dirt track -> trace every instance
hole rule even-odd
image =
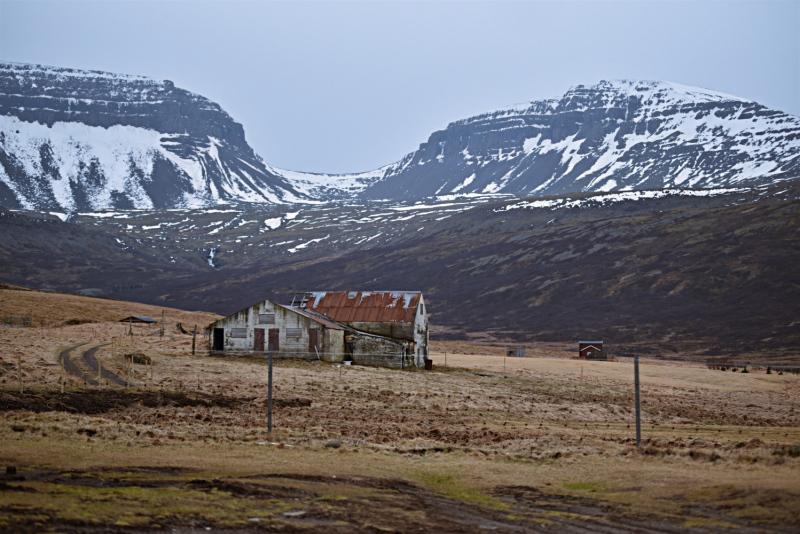
[[[87,344],[85,342],[80,344],[74,345],[60,352],[59,359],[63,362],[64,370],[68,373],[79,378],[90,385],[98,385],[97,381],[87,376],[82,372],[71,358],[72,351]]]
[[[95,356],[96,352],[100,349],[109,345],[107,344],[95,346],[88,350],[83,352],[82,357],[90,369],[98,369],[98,362]],[[126,386],[126,381],[106,369],[102,369],[102,376],[107,382],[122,386]]]

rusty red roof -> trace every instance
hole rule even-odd
[[[346,323],[353,322],[414,322],[417,306],[420,302],[421,292],[365,291],[358,292],[336,291],[314,292],[304,294],[305,298],[300,301],[299,307],[308,309],[325,316],[335,321]]]

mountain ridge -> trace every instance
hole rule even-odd
[[[414,198],[454,192],[533,194],[547,194],[673,187],[712,187],[761,184],[779,176],[796,175],[800,169],[800,118],[724,93],[666,82],[621,80],[571,88],[560,98],[518,104],[452,122],[444,129],[433,133],[419,148],[388,168],[382,177],[360,194],[364,198]]]
[[[176,87],[171,81],[138,76],[14,63],[0,62],[0,203],[14,208],[80,210],[126,208],[144,209],[210,205],[231,200],[278,203],[302,198],[287,181],[272,172],[246,142],[243,127],[217,104],[202,96]]]
[[[0,62],[0,205],[17,209],[75,211],[209,207],[239,202],[275,204],[314,203],[347,200],[402,200],[461,194],[508,194],[522,196],[670,188],[711,188],[761,185],[800,175],[800,118],[724,93],[667,82],[621,80],[571,87],[562,97],[517,104],[451,122],[444,129],[433,132],[419,148],[398,161],[368,172],[343,174],[309,173],[280,169],[267,163],[246,143],[244,128],[216,103],[200,95],[175,87],[171,81],[132,75],[14,63]]]

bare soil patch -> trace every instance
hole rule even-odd
[[[0,507],[0,516],[5,518],[5,526],[17,532],[38,532],[55,528],[62,532],[148,532],[165,529],[181,532],[200,530],[223,530],[229,532],[279,531],[284,532],[441,532],[464,533],[484,530],[515,533],[536,532],[549,527],[568,533],[611,532],[674,532],[701,531],[700,526],[716,531],[734,527],[738,532],[791,531],[787,528],[751,528],[738,518],[722,510],[686,503],[695,515],[701,511],[706,520],[693,526],[678,520],[662,522],[632,511],[628,506],[587,498],[548,494],[528,486],[498,486],[491,491],[501,505],[493,507],[461,502],[432,492],[401,479],[354,476],[317,476],[292,473],[206,478],[200,473],[190,470],[130,468],[124,472],[106,469],[97,471],[36,469],[24,470],[13,476],[1,477],[0,494],[6,497]],[[84,514],[57,507],[66,493],[80,496]],[[144,514],[149,500],[158,498],[169,501],[156,511]],[[124,506],[128,509],[122,513],[109,511],[107,504]]]

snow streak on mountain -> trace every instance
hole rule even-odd
[[[243,128],[215,103],[203,97],[175,87],[172,82],[133,76],[22,64],[0,63],[0,206],[39,210],[97,210],[101,209],[199,207],[227,201],[278,203],[293,202],[304,198],[283,178],[272,172],[246,142]]]
[[[711,91],[664,82],[638,81],[604,81],[594,86],[576,86],[559,99],[528,103],[457,121],[431,135],[428,141],[394,165],[386,167],[380,179],[361,193],[364,198],[411,198],[458,193],[506,193],[534,195],[677,187],[702,188],[760,184],[800,175],[800,118],[743,99]]]

